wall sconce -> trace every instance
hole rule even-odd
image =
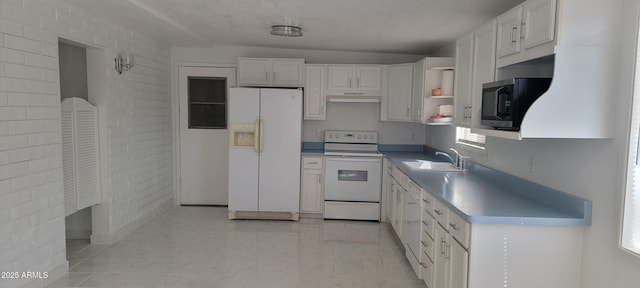
[[[134,59],[133,54],[129,54],[125,55],[121,54],[115,58],[115,69],[120,75],[124,71],[129,71],[134,65]]]

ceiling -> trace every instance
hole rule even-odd
[[[106,1],[64,0],[69,3],[86,11],[144,34],[174,47],[201,46],[212,46],[216,44],[286,48],[417,54],[428,54],[444,46],[477,26],[522,2],[511,0],[110,0]],[[290,24],[302,27],[304,36],[295,38],[269,35],[270,27],[277,24]]]

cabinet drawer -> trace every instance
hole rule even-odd
[[[422,231],[426,233],[432,238],[434,237],[435,229],[435,225],[437,225],[434,218],[429,214],[424,211],[422,213]]]
[[[430,258],[428,259],[434,259],[435,254],[435,243],[433,239],[423,231],[421,234],[422,236],[421,242],[422,248],[422,252]]]
[[[423,262],[422,278],[427,287],[431,288],[434,287],[434,277],[435,269],[434,264],[431,260],[426,257],[422,258],[426,258]],[[424,252],[423,251],[423,256],[425,256]]]
[[[443,203],[439,201],[434,199],[434,216],[436,220],[444,229],[448,231],[449,229],[448,209]]]
[[[404,176],[404,173],[403,173],[394,165],[393,164],[392,171],[392,176],[400,185],[404,185],[403,184],[402,182],[401,184],[402,176]]]
[[[460,242],[463,247],[467,249],[469,248],[470,234],[470,224],[464,220],[456,214],[450,211],[449,220],[449,230],[451,235],[459,242]]]
[[[322,169],[322,162],[323,162],[321,157],[303,157],[303,169]]]
[[[424,211],[432,215],[434,214],[433,209],[434,211],[434,207],[435,199],[428,191],[422,190],[422,197],[421,206],[423,207],[423,211]]]
[[[407,183],[408,183],[407,187],[407,191],[413,196],[417,199],[421,199],[422,190],[424,190],[422,188],[410,179],[409,180],[407,176]]]

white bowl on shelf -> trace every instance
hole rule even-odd
[[[444,117],[433,117],[429,119],[431,122],[436,123],[451,123],[453,119],[453,117],[451,116],[446,116]]]

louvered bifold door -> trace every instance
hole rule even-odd
[[[71,98],[63,101],[62,125],[63,129],[63,166],[65,193],[65,213],[68,215],[78,210],[100,203],[100,183],[98,135],[98,122],[97,108],[81,98]],[[70,116],[66,115],[66,111],[64,107],[68,106],[67,101],[71,101],[73,108]],[[65,125],[69,127],[72,133],[65,132]],[[65,124],[69,118],[71,119],[71,124]],[[75,208],[71,206],[75,204]]]
[[[78,210],[100,203],[99,175],[98,143],[97,108],[86,102],[77,101],[76,106],[75,121],[76,165],[76,183]]]
[[[63,181],[64,191],[65,217],[77,211],[77,202],[74,164],[75,160],[73,131],[74,131],[73,123],[74,109],[73,101],[69,100],[62,103],[61,110],[62,149],[63,163]]]

